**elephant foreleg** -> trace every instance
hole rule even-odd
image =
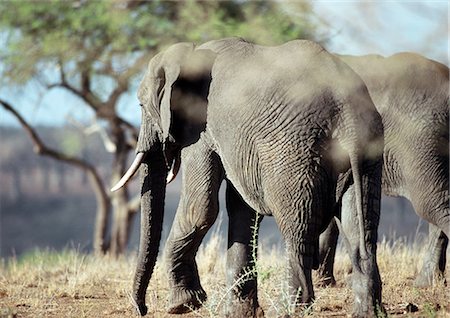
[[[420,287],[425,287],[434,284],[439,277],[443,278],[445,269],[446,257],[446,251],[450,235],[449,168],[448,156],[443,156],[430,147],[427,152],[412,156],[412,160],[403,168],[405,177],[405,182],[408,186],[409,194],[408,198],[411,202],[417,214],[429,222],[429,239],[428,244],[424,258],[423,266],[414,284]],[[446,153],[448,154],[448,145]]]
[[[229,290],[228,301],[226,312],[226,317],[257,317],[262,315],[262,309],[259,307],[257,295],[257,274],[256,269],[258,238],[259,225],[263,217],[257,214],[253,209],[248,206],[230,182],[228,182],[226,192],[226,204],[229,217],[227,264],[227,290]]]
[[[448,238],[439,228],[434,225],[430,223],[429,226],[429,241],[428,246],[426,250],[423,264],[418,276],[414,282],[415,286],[420,287],[425,287],[430,286],[434,283],[436,278],[439,279],[444,279],[444,274],[446,262],[446,251],[448,244]]]
[[[169,303],[168,312],[180,314],[191,310],[200,307],[206,299],[206,293],[201,286],[195,257],[198,249],[205,235],[216,219],[218,212],[218,192],[223,176],[222,167],[218,156],[200,141],[182,151],[182,188],[180,201],[174,221],[166,245],[165,256],[169,279]]]

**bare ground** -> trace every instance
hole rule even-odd
[[[137,317],[131,304],[129,295],[136,257],[124,257],[116,260],[109,256],[99,257],[80,253],[74,250],[68,250],[61,252],[38,251],[19,259],[4,260],[0,268],[0,317]],[[413,282],[420,264],[424,248],[416,245],[408,246],[399,241],[391,243],[379,243],[378,260],[383,282],[383,303],[389,316],[422,317],[450,317],[449,288],[441,281],[436,286],[422,289],[413,287]],[[197,257],[202,284],[208,294],[208,300],[200,310],[181,316],[167,314],[165,310],[167,303],[167,285],[162,264],[158,263],[147,293],[147,304],[149,308],[149,317],[221,317],[227,292],[225,284],[225,256],[220,237],[216,234],[206,245],[201,247]],[[283,317],[290,312],[285,291],[285,257],[283,251],[261,247],[258,265],[259,285],[259,298],[266,317]],[[336,272],[337,286],[324,288],[315,284],[316,301],[312,308],[305,309],[301,314],[291,316],[330,317],[347,317],[351,312],[353,295],[347,285],[348,273],[350,262],[344,252],[339,250],[336,261]],[[418,312],[408,312],[409,304],[417,305]]]

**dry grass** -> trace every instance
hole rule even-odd
[[[115,259],[107,256],[103,257],[82,254],[74,250],[67,250],[62,252],[40,251],[27,255],[21,259],[4,261],[0,270],[0,317],[136,317],[129,298],[135,257]],[[392,244],[380,243],[378,256],[380,269],[383,281],[383,300],[389,316],[404,315],[407,303],[418,305],[419,311],[413,314],[409,313],[404,316],[425,317],[450,317],[450,310],[448,289],[442,285],[425,289],[414,288],[412,284],[420,264],[423,248],[417,247],[410,248],[399,240]],[[222,312],[227,291],[225,284],[225,261],[223,243],[220,235],[214,235],[210,241],[200,249],[197,259],[202,283],[209,297],[203,308],[198,311],[180,317],[218,317]],[[258,264],[260,302],[267,317],[279,317],[289,312],[285,290],[285,261],[284,252],[263,247],[260,250],[260,260]],[[350,266],[348,258],[341,250],[336,258],[336,271],[337,287],[329,288],[315,287],[317,300],[311,308],[304,311],[302,315],[314,317],[345,317],[351,312],[352,294],[346,283],[347,271]],[[173,317],[165,313],[167,290],[163,266],[158,263],[147,294],[147,304],[152,317]]]

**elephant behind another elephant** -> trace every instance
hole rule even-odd
[[[430,286],[436,277],[443,277],[446,259],[446,250],[448,243],[450,213],[449,208],[449,69],[444,65],[413,53],[399,53],[387,58],[376,55],[360,56],[338,56],[360,76],[366,84],[372,99],[383,120],[385,134],[384,163],[382,185],[384,194],[391,196],[403,196],[411,202],[417,214],[430,223],[429,245],[427,249],[422,268],[414,283],[418,286]],[[319,273],[324,284],[333,284],[335,280],[333,274],[333,265],[338,233],[334,220],[321,238],[320,256],[322,264]]]

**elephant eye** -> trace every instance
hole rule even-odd
[[[139,107],[143,107],[143,104],[142,103],[138,104],[141,106]]]

